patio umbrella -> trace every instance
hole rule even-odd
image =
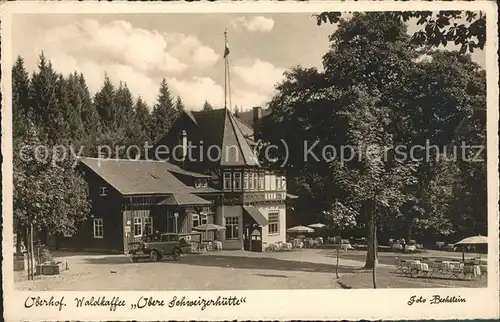
[[[456,245],[462,245],[462,260],[465,260],[465,246],[468,245],[475,245],[488,244],[488,240],[487,236],[483,236],[479,235],[480,236],[474,236],[463,239],[455,244]]]
[[[488,244],[488,237],[486,236],[480,236],[480,235],[478,236],[468,237],[456,243],[455,244],[455,245],[459,244],[464,245],[471,245],[484,244]]]
[[[322,228],[326,226],[325,224],[319,223],[314,223],[316,224],[311,224],[306,227],[315,228]]]
[[[202,224],[192,228],[194,229],[192,230],[201,231],[216,231],[223,230],[227,229],[223,226],[218,225],[209,223],[207,224]]]
[[[297,226],[287,229],[287,232],[292,233],[309,233],[314,232],[314,229],[308,227],[302,226]]]

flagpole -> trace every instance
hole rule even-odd
[[[224,108],[227,109],[227,83],[228,79],[227,74],[228,73],[227,66],[227,57],[226,53],[227,43],[227,29],[225,29],[224,32],[224,47],[224,63],[225,77],[224,82],[225,80],[224,87]]]

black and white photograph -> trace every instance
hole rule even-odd
[[[498,235],[498,85],[496,3],[396,3],[360,3],[261,4],[242,1],[236,6],[188,4],[149,6],[144,4],[80,3],[2,5],[2,110],[4,295],[7,291],[19,300],[10,309],[10,318],[41,317],[89,319],[103,311],[107,319],[144,319],[163,311],[190,319],[233,319],[237,309],[242,319],[276,318],[353,319],[392,317],[386,306],[392,301],[403,317],[498,316]],[[366,316],[355,301],[368,301]]]

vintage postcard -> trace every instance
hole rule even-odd
[[[342,320],[498,318],[499,312],[498,42],[496,4],[490,1],[454,2],[245,2],[190,3],[36,2],[2,3],[1,10],[3,237],[3,293],[6,320]]]

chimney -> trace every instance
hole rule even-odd
[[[260,128],[260,124],[262,115],[262,108],[257,106],[258,107],[253,107],[253,120],[254,136],[254,140],[257,141],[261,138]]]
[[[181,147],[180,157],[181,157],[182,164],[182,168],[184,168],[184,163],[187,153],[187,145],[188,147],[187,140],[187,132],[184,130],[182,130],[179,135],[179,143]]]

